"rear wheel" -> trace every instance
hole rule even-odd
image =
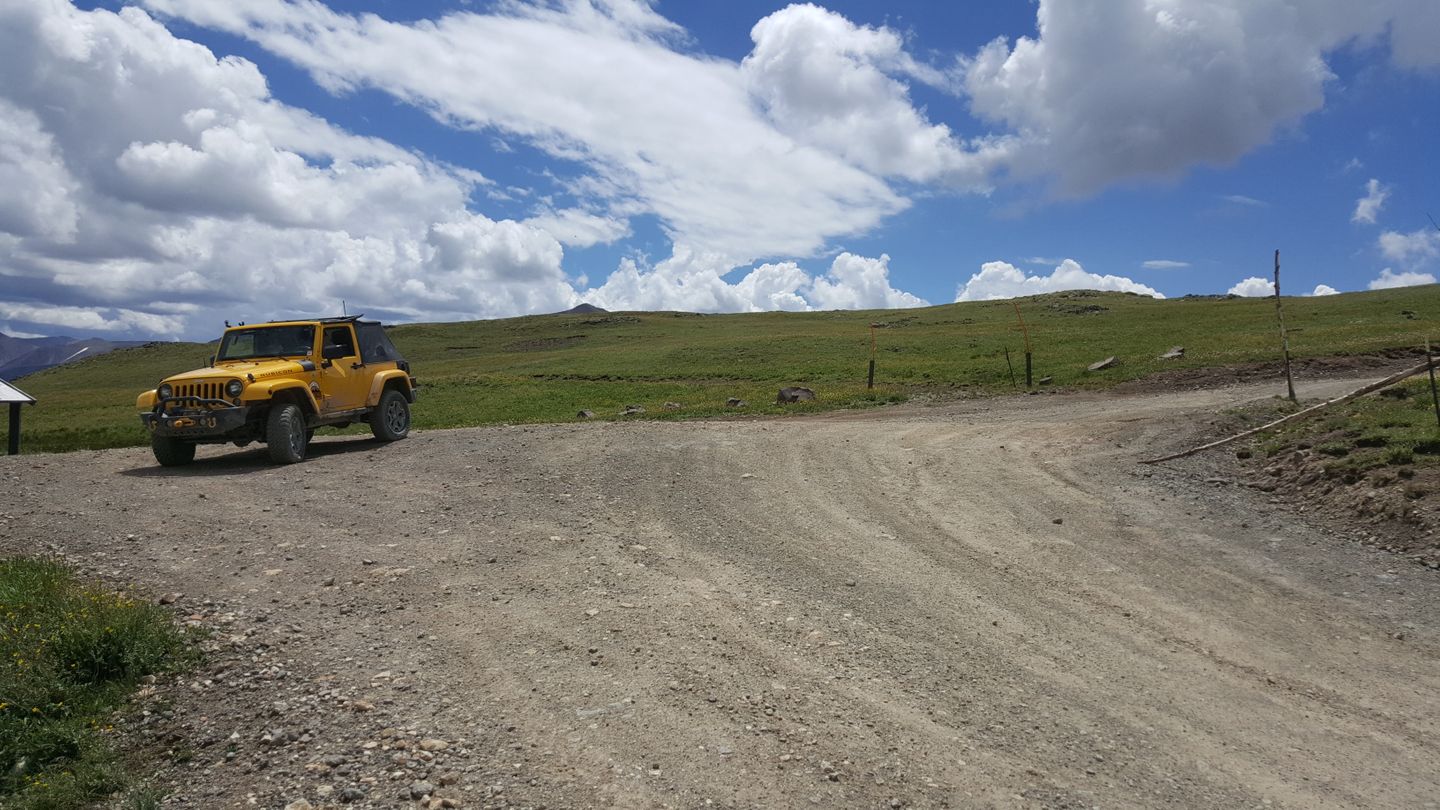
[[[381,441],[393,441],[405,438],[410,426],[410,417],[409,404],[404,394],[392,387],[384,391],[377,406],[370,416],[370,423],[374,436]]]
[[[283,404],[272,407],[267,419],[266,440],[270,457],[275,463],[286,464],[297,463],[304,458],[306,446],[306,427],[304,423],[304,414],[298,406],[293,404]]]
[[[196,453],[196,444],[170,437],[160,436],[152,436],[152,450],[159,464],[169,467],[186,465],[193,461]]]

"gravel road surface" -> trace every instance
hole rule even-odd
[[[204,448],[191,468],[158,469],[146,449],[0,459],[0,552],[61,552],[86,570],[171,597],[181,618],[211,631],[204,670],[144,691],[145,714],[123,732],[163,758],[155,777],[173,806],[698,807],[1436,807],[1440,797],[1440,573],[1361,547],[1227,479],[1223,453],[1152,469],[1135,460],[1186,444],[1211,413],[1273,390],[1233,388],[1148,395],[1045,395],[777,420],[599,423],[421,432],[390,446],[354,437],[319,438],[303,465],[274,467],[256,449]],[[1340,380],[1306,392],[1313,396],[1352,387]]]

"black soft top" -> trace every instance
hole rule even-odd
[[[404,362],[404,358],[390,340],[381,323],[356,320],[354,324],[356,330],[361,361],[365,363]]]

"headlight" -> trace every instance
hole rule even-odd
[[[236,379],[228,382],[225,389],[227,396],[234,398],[240,396],[244,388],[243,384],[240,380]]]
[[[171,385],[167,383],[162,383],[158,388],[157,392],[159,397],[162,399],[166,399],[170,398],[173,392],[173,389]]]

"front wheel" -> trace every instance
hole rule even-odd
[[[152,449],[155,457],[160,465],[169,467],[186,465],[193,461],[196,453],[196,444],[169,437],[156,435],[152,437]]]
[[[407,437],[410,424],[410,415],[408,399],[399,391],[392,388],[384,391],[375,410],[371,413],[370,423],[374,437],[382,441],[395,441]]]
[[[266,440],[270,457],[275,462],[281,464],[297,463],[304,458],[306,447],[306,429],[303,411],[295,404],[282,404],[272,408],[267,419]]]

